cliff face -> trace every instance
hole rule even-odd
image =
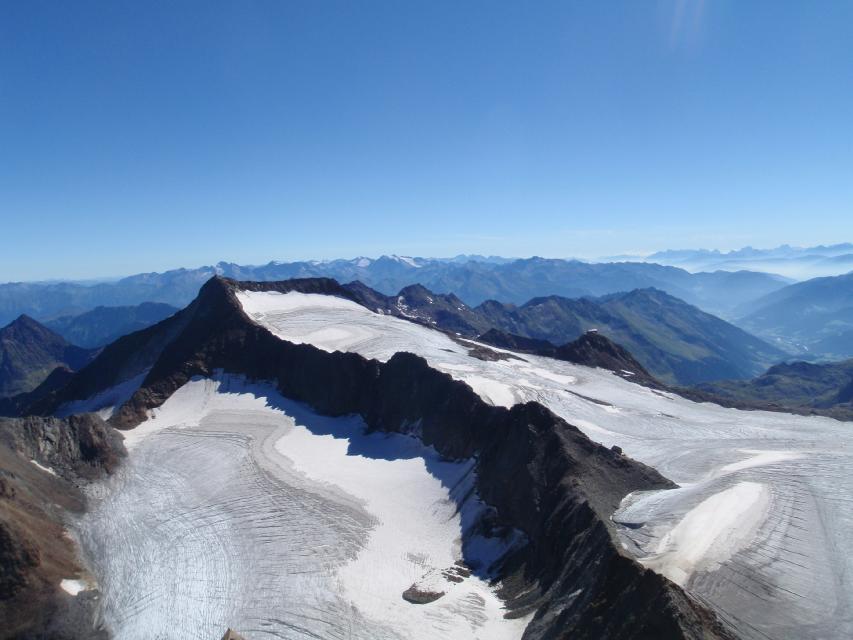
[[[495,508],[501,524],[522,530],[529,542],[506,561],[500,575],[513,616],[537,611],[524,637],[530,640],[560,638],[707,638],[730,637],[710,613],[692,601],[680,588],[619,553],[609,516],[628,492],[674,486],[652,469],[596,444],[541,405],[530,403],[507,409],[488,405],[466,385],[429,367],[422,357],[400,352],[384,364],[352,353],[328,353],[308,345],[296,345],[277,338],[245,316],[234,294],[235,289],[317,292],[351,298],[351,293],[328,280],[307,280],[278,283],[237,283],[215,278],[206,284],[196,301],[182,313],[183,326],[159,352],[142,386],[111,420],[119,428],[132,428],[193,376],[208,376],[218,369],[274,382],[285,397],[304,402],[323,415],[360,414],[371,430],[413,432],[447,458],[476,458],[479,496]],[[93,379],[125,365],[121,358],[108,359],[108,348],[86,373]],[[74,398],[54,394],[53,403]]]
[[[84,592],[74,597],[59,588],[61,580],[78,578],[82,573],[73,542],[65,534],[63,522],[67,514],[83,510],[85,500],[78,486],[82,478],[91,478],[113,469],[124,452],[120,436],[95,415],[81,415],[65,419],[31,417],[16,419],[0,419],[0,622],[0,638],[52,639],[101,638],[107,635],[94,627],[94,594]]]
[[[55,470],[61,477],[95,478],[103,472],[111,473],[125,453],[121,436],[95,414],[81,414],[62,419],[31,416],[14,419],[0,419],[0,442],[20,454]]]

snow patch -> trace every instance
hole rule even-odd
[[[510,408],[516,403],[516,398],[512,388],[508,385],[493,379],[476,375],[460,375],[461,379],[467,384],[480,396],[492,405]]]
[[[124,438],[124,444],[127,450],[131,451],[152,435],[166,428],[181,429],[197,425],[209,414],[212,394],[216,393],[221,383],[218,379],[198,379],[186,384],[180,388],[162,405],[148,412],[147,419],[131,430],[121,432]]]
[[[731,473],[755,467],[769,465],[781,462],[798,459],[802,457],[800,453],[792,451],[774,451],[752,450],[740,450],[743,453],[751,454],[751,457],[745,459],[737,462],[726,465],[720,468],[720,473]]]
[[[564,375],[553,372],[543,368],[533,367],[525,367],[524,370],[532,373],[539,377],[561,384],[568,385],[576,384],[576,377],[569,375]]]
[[[463,463],[443,461],[437,453],[413,438],[396,434],[364,434],[362,424],[353,420],[335,435],[316,435],[298,424],[275,443],[276,450],[294,463],[294,468],[313,480],[343,488],[362,502],[376,522],[356,560],[338,570],[344,596],[370,618],[389,622],[403,632],[416,626],[421,613],[402,598],[402,593],[413,586],[423,591],[446,594],[439,599],[442,608],[466,607],[472,599],[482,604],[486,619],[485,626],[471,630],[477,638],[516,638],[527,623],[509,624],[502,620],[503,605],[487,582],[473,575],[458,582],[446,578],[463,558],[463,531],[476,522],[484,506],[478,501],[466,501],[460,510],[454,495],[461,497],[473,490],[473,461]],[[475,537],[466,545],[464,557],[469,561],[475,558],[487,568],[509,549],[505,541]],[[370,451],[369,457],[348,453],[352,448]]]
[[[713,571],[751,542],[758,527],[764,519],[770,500],[770,493],[764,485],[753,482],[741,482],[704,500],[685,515],[672,530],[659,541],[656,555],[641,560],[645,566],[652,568],[683,587],[696,571]]]
[[[419,268],[422,266],[413,258],[408,256],[404,256],[392,255],[391,258],[401,263],[409,266],[415,268]]]
[[[35,466],[41,470],[55,476],[59,475],[52,468],[45,466],[41,465],[40,463],[33,459],[29,461]]]
[[[72,596],[77,596],[80,592],[90,590],[93,588],[87,581],[78,579],[63,579],[60,584],[61,589]]]

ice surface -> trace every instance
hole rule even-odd
[[[754,467],[792,460],[801,457],[801,454],[793,451],[769,451],[747,450],[741,450],[742,453],[750,454],[751,456],[740,461],[728,464],[720,468],[720,473],[730,473]]]
[[[37,461],[31,458],[30,462],[39,469],[52,475],[57,476],[57,473],[52,468],[45,466],[41,464]]]
[[[751,541],[758,526],[764,518],[770,495],[764,485],[752,482],[741,482],[704,500],[690,511],[658,542],[655,555],[646,559],[646,564],[682,586],[696,570],[715,570]]]
[[[489,362],[472,357],[465,342],[406,320],[374,313],[350,301],[330,296],[291,293],[241,292],[237,295],[246,313],[282,339],[310,343],[322,349],[351,351],[386,362],[397,351],[409,351],[425,357],[432,366],[466,382],[489,403],[504,404],[537,400],[605,446],[619,445],[626,454],[651,466],[681,485],[682,489],[628,496],[613,521],[626,524],[621,534],[628,550],[648,565],[667,571],[660,563],[663,556],[682,568],[685,587],[731,620],[745,637],[782,639],[796,637],[853,638],[853,555],[849,551],[853,536],[853,426],[827,418],[727,409],[708,403],[694,403],[674,395],[641,387],[603,370],[492,348],[508,358]]]
[[[226,376],[191,381],[176,392],[139,427],[129,432],[130,457],[114,477],[97,487],[90,511],[77,526],[102,594],[102,615],[117,639],[180,638],[206,640],[220,636],[230,626],[248,638],[350,638],[357,639],[448,638],[519,639],[528,620],[507,620],[494,588],[485,579],[485,567],[518,539],[493,540],[469,536],[463,550],[462,535],[486,509],[470,491],[473,482],[472,463],[446,462],[414,438],[405,435],[365,434],[361,418],[325,418],[279,396],[273,388]],[[447,580],[443,574],[461,560],[484,562],[482,571],[457,583]],[[414,584],[446,593],[430,604],[409,604],[401,595]]]

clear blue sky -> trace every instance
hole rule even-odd
[[[0,280],[115,275],[230,260],[245,263],[392,253],[439,256],[463,252],[586,257],[669,248],[763,246],[853,241],[853,2],[666,0],[642,2],[317,2],[0,1]]]

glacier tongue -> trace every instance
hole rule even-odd
[[[472,462],[447,462],[412,436],[365,433],[361,418],[325,418],[281,397],[271,386],[248,384],[240,378],[221,376],[215,379],[194,379],[178,390],[137,429],[130,431],[131,454],[126,464],[93,495],[92,507],[78,527],[103,595],[103,618],[118,639],[164,637],[209,639],[219,637],[227,626],[239,630],[246,638],[360,638],[364,639],[447,638],[515,639],[521,636],[528,619],[504,619],[502,603],[487,580],[487,567],[518,540],[510,536],[504,540],[467,535],[463,549],[463,532],[473,526],[484,507],[473,492]],[[402,594],[412,587],[438,598],[428,604],[407,603]],[[481,568],[469,575],[461,561]]]
[[[681,485],[682,489],[628,496],[613,520],[624,525],[620,530],[625,548],[641,561],[684,584],[688,590],[733,622],[744,636],[764,639],[798,637],[853,638],[853,556],[848,550],[853,534],[853,431],[850,425],[826,418],[727,409],[711,404],[695,403],[673,395],[635,385],[609,372],[480,345],[498,355],[487,361],[471,356],[474,344],[398,318],[377,314],[346,299],[314,294],[241,291],[237,296],[247,315],[282,339],[311,344],[327,351],[351,351],[386,362],[397,351],[408,351],[426,358],[430,365],[468,384],[489,403],[504,405],[537,400],[602,444],[620,446],[626,454],[651,466]]]

